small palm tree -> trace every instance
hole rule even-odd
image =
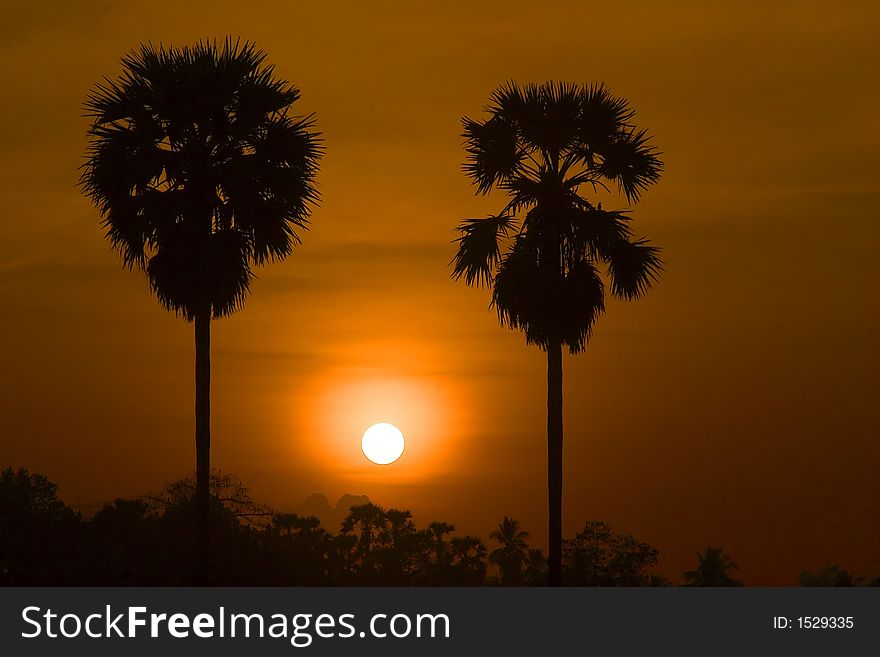
[[[84,191],[96,203],[108,238],[127,268],[143,270],[161,305],[195,325],[196,375],[196,500],[203,519],[204,546],[206,551],[210,466],[210,322],[242,307],[250,287],[253,266],[285,258],[307,228],[310,209],[318,198],[314,182],[321,150],[311,117],[296,118],[289,111],[301,94],[293,85],[275,77],[273,67],[265,64],[266,54],[251,44],[227,39],[223,45],[201,42],[192,47],[172,48],[144,46],[122,58],[122,76],[97,84],[85,105],[93,122],[89,130],[90,147],[81,180]]]
[[[497,529],[491,533],[489,537],[502,544],[489,554],[489,561],[498,566],[501,572],[502,584],[509,586],[521,583],[523,571],[528,559],[529,547],[526,541],[529,537],[528,533],[521,529],[517,520],[505,516]]]
[[[368,559],[371,552],[385,527],[386,521],[386,510],[380,506],[372,503],[368,503],[351,507],[350,512],[342,522],[341,530],[343,534],[349,534],[359,532],[357,547],[358,551],[364,560]]]
[[[445,538],[446,535],[455,531],[455,526],[446,522],[434,521],[428,525],[427,531],[430,541],[431,548],[434,554],[435,564],[443,566],[447,565],[451,560],[451,554],[449,548],[449,543]]]
[[[537,548],[531,548],[528,552],[527,560],[524,573],[524,581],[527,586],[546,586],[547,582],[547,560],[541,549]]]
[[[562,346],[574,354],[584,350],[595,322],[605,308],[605,288],[600,271],[607,270],[612,295],[628,300],[643,296],[663,269],[658,249],[643,239],[635,239],[629,214],[624,210],[608,211],[581,195],[584,189],[608,191],[614,183],[632,205],[643,191],[660,178],[662,164],[645,131],[636,129],[632,122],[634,112],[625,100],[614,96],[603,85],[584,87],[562,83],[520,86],[510,82],[493,93],[486,120],[463,119],[466,156],[465,171],[482,195],[498,188],[510,198],[499,214],[480,219],[467,219],[461,224],[453,275],[471,285],[489,285],[492,289],[492,302],[502,325],[525,332],[526,341],[546,351],[548,364],[548,421],[549,584],[560,585],[562,569]]]
[[[486,558],[487,550],[481,539],[473,536],[452,537],[450,544],[456,581],[460,584],[469,585],[481,585],[485,582],[486,570]]]
[[[696,570],[684,572],[683,576],[687,586],[702,587],[731,587],[742,586],[742,582],[731,577],[728,572],[738,570],[738,566],[724,550],[710,546],[702,553],[697,555],[699,562]]]

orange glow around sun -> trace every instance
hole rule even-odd
[[[384,484],[426,483],[449,472],[462,437],[464,408],[457,387],[441,370],[433,354],[422,346],[371,342],[344,356],[355,361],[357,366],[331,367],[315,378],[313,385],[303,392],[301,409],[307,409],[305,415],[294,419],[302,436],[297,442],[298,458],[308,458],[321,470],[347,486],[364,488]],[[386,465],[378,465],[367,458],[361,448],[365,430],[378,423],[389,423],[397,427],[405,437],[405,449],[400,458]]]
[[[449,406],[439,386],[430,380],[402,378],[377,378],[365,377],[338,382],[328,381],[319,394],[314,415],[321,420],[312,429],[317,439],[308,442],[318,461],[323,461],[325,466],[346,473],[357,482],[382,481],[403,482],[424,479],[436,474],[442,463],[444,453],[449,451],[454,438],[449,432],[453,424],[444,409]],[[380,467],[366,459],[360,442],[367,427],[383,422],[394,424],[406,437],[406,449],[401,457],[392,464]]]

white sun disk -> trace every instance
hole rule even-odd
[[[372,425],[364,433],[361,444],[364,455],[375,464],[386,465],[395,461],[402,455],[405,445],[403,434],[397,427],[392,424],[383,422]]]

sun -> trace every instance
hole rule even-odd
[[[386,465],[394,462],[402,455],[405,445],[404,437],[401,431],[392,424],[383,422],[372,425],[364,433],[361,444],[364,455],[375,464]]]

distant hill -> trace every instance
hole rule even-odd
[[[331,505],[326,495],[322,493],[313,493],[303,502],[297,505],[295,511],[299,516],[315,516],[320,520],[323,527],[329,531],[337,532],[343,520],[348,514],[351,507],[370,503],[370,499],[364,495],[357,495],[345,494],[341,496],[335,505]]]

